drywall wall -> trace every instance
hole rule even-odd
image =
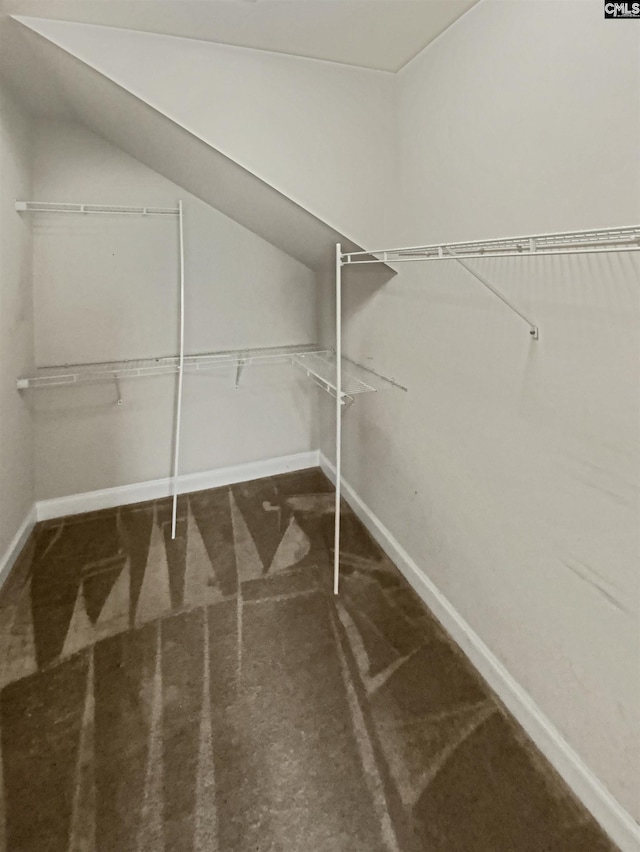
[[[314,277],[310,270],[79,125],[43,120],[37,126],[34,160],[34,194],[40,200],[172,206],[182,197],[185,211],[186,283],[186,348],[193,352],[314,342],[315,332]],[[33,230],[36,359],[38,366],[147,357],[178,352],[178,229],[177,219],[37,214],[32,216]],[[176,378],[167,376],[121,382],[122,405],[118,405],[116,389],[112,384],[35,391],[37,498],[43,499],[164,477],[170,472]],[[316,449],[313,412],[317,391],[287,365],[245,368],[239,390],[235,390],[235,370],[227,368],[185,377],[182,470],[183,474]]]
[[[356,243],[382,240],[391,217],[390,200],[394,177],[395,121],[392,74],[280,54],[182,38],[51,20],[19,18],[22,22],[159,111]]]
[[[477,267],[537,320],[541,340],[531,341],[527,326],[455,263],[400,264],[400,273],[383,287],[362,277],[366,267],[345,270],[344,340],[347,354],[408,385],[409,393],[394,391],[363,397],[344,414],[344,474],[350,484],[523,687],[589,767],[631,815],[640,817],[639,741],[640,669],[638,642],[638,468],[639,380],[638,254],[478,261]],[[403,245],[637,223],[640,219],[640,100],[638,27],[603,20],[602,3],[492,2],[484,0],[400,72],[397,79],[402,193],[396,244]],[[324,449],[332,456],[331,430],[324,435]]]
[[[34,498],[32,447],[33,433],[28,401],[16,391],[15,382],[17,376],[31,369],[33,364],[33,334],[31,276],[31,233],[28,225],[15,211],[14,200],[29,193],[31,176],[31,149],[30,120],[5,88],[0,84],[0,399],[0,547],[1,561],[31,509]]]

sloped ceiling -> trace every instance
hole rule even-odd
[[[310,267],[325,267],[337,241],[349,250],[383,243],[393,212],[395,154],[394,127],[394,71],[471,6],[476,0],[296,0],[0,0],[0,75],[36,113],[79,122]],[[55,20],[9,15],[16,12],[45,13]]]
[[[338,240],[351,250],[362,244],[359,215],[332,215],[346,205],[367,212],[371,204],[345,181],[350,164],[357,170],[363,147],[379,154],[372,162],[379,174],[388,152],[381,142],[386,130],[379,126],[390,91],[388,75],[382,75],[379,97],[376,73],[327,63],[306,65],[311,77],[289,92],[286,87],[301,76],[286,64],[309,61],[259,53],[253,79],[259,86],[261,74],[273,74],[273,85],[285,90],[284,102],[272,87],[266,90],[276,96],[262,116],[262,124],[245,124],[260,112],[245,101],[255,88],[251,81],[239,80],[245,67],[243,49],[208,46],[203,57],[199,42],[99,27],[23,18],[14,22],[9,67],[14,84],[39,107],[40,100],[55,100],[64,114],[82,123],[133,156],[312,268],[318,268],[329,259]],[[312,172],[322,156],[326,141],[319,131],[330,123],[332,104],[325,93],[323,101],[309,109],[309,121],[318,121],[319,132],[308,134],[301,98],[328,74],[329,95],[354,87],[354,96],[366,99],[361,106],[348,102],[349,112],[360,108],[364,122],[370,121],[371,106],[382,109],[371,128],[356,126],[364,134],[351,157],[344,160],[340,135],[333,142],[337,158],[343,157],[342,174],[332,175]],[[294,113],[292,126],[306,131],[310,154],[285,137],[272,120],[272,110]],[[379,177],[369,190],[366,171],[360,176],[364,192],[378,192]],[[306,194],[300,187],[311,172],[315,175]],[[269,147],[272,160],[261,164],[261,151]],[[169,73],[159,87],[152,86],[167,68]],[[237,101],[228,115],[222,106]],[[243,160],[243,152],[252,159],[249,168]],[[203,66],[204,59],[215,62],[213,67]],[[272,134],[270,147],[265,144],[266,134]],[[278,177],[290,184],[280,186]],[[222,86],[216,92],[213,80]],[[379,217],[374,207],[373,222]]]
[[[70,107],[74,114],[82,117],[81,123],[138,160],[311,268],[318,269],[325,265],[340,240],[351,246],[352,242],[335,230],[182,127],[98,73],[86,68],[80,72],[80,62],[50,45],[42,44],[42,52],[49,55],[49,62],[66,90]]]
[[[398,70],[478,0],[0,0],[0,15],[20,15],[79,22],[197,39],[320,59],[391,72]]]

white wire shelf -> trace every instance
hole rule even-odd
[[[130,360],[49,366],[38,369],[36,375],[18,379],[17,384],[18,389],[25,389],[64,386],[111,381],[122,379],[137,378],[168,374],[175,374],[179,372],[179,356],[161,356],[153,358]],[[196,372],[231,365],[235,366],[258,363],[290,362],[292,356],[319,351],[319,347],[312,344],[292,346],[220,351],[184,356],[184,372]]]
[[[467,258],[557,255],[630,251],[640,251],[640,226],[624,226],[613,228],[567,232],[466,242],[459,242],[345,253],[341,255],[341,264],[391,263],[417,261],[453,260]]]
[[[394,387],[407,391],[405,387],[394,381],[365,368],[344,357],[341,360],[341,399],[350,399],[359,394],[374,392]],[[336,353],[332,350],[324,350],[319,352],[301,353],[293,356],[291,360],[319,385],[333,396],[337,397],[336,377]]]
[[[137,215],[179,215],[179,208],[167,207],[106,205],[100,204],[68,203],[25,201],[15,201],[15,211],[38,213],[112,214]]]
[[[331,395],[336,397],[336,359],[334,350],[321,349],[316,343],[289,346],[220,351],[184,356],[184,373],[196,373],[227,366],[236,366],[236,387],[238,384],[241,370],[244,366],[254,364],[293,364]],[[40,367],[35,375],[18,379],[16,385],[20,390],[82,385],[179,373],[179,356],[163,356],[158,358]],[[342,359],[342,399],[350,399],[355,395],[395,387],[407,390],[403,386],[346,359]]]

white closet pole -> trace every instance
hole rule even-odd
[[[184,339],[185,317],[185,292],[184,269],[184,242],[183,219],[183,207],[181,199],[178,206],[179,214],[179,242],[180,264],[180,342],[178,372],[178,389],[176,405],[175,421],[176,425],[174,453],[173,476],[173,492],[172,529],[171,536],[174,540],[176,536],[179,460],[181,429],[182,399],[184,367]]]
[[[339,590],[340,531],[341,474],[341,421],[342,413],[341,338],[341,246],[338,242],[336,246],[336,376],[336,452],[335,515],[334,544],[334,594],[337,595]]]

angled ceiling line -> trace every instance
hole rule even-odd
[[[36,26],[32,26],[29,18],[13,15],[13,19],[40,39],[68,56],[76,62],[88,68],[139,101],[208,148],[245,172],[287,201],[293,204],[306,214],[314,218],[325,227],[355,246],[360,247],[360,241],[347,234],[343,228],[330,221],[289,192],[282,189],[221,147],[213,144],[194,128],[163,107],[161,107],[134,87],[122,81],[112,74],[106,72],[88,59],[79,55],[58,42],[55,38],[40,31]],[[70,24],[70,22],[55,21],[54,23]],[[32,19],[39,21],[48,21],[52,19]],[[118,31],[118,28],[108,27],[107,29]],[[97,26],[80,24],[79,26]]]

